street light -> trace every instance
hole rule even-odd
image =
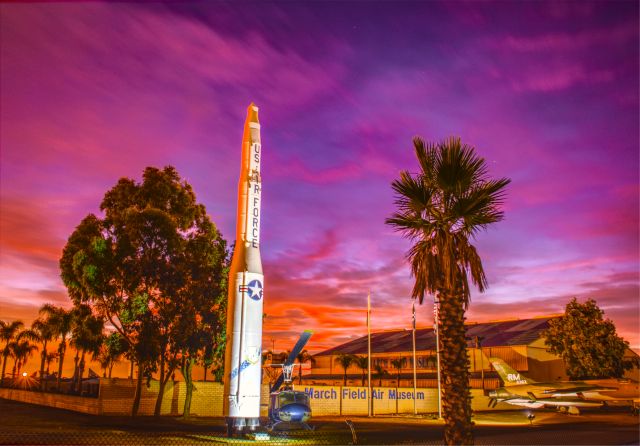
[[[437,369],[438,398],[438,419],[442,419],[442,412],[441,389],[441,382],[440,359],[440,354],[439,331],[438,327],[439,323],[439,299],[436,299],[434,295],[434,328],[436,336],[436,347]]]

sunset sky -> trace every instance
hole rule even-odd
[[[123,176],[140,180],[143,167],[173,165],[190,184],[229,243],[233,243],[242,131],[247,107],[252,100],[260,107],[263,150],[262,255],[265,273],[265,348],[289,349],[304,328],[316,331],[307,348],[316,352],[365,334],[366,295],[371,290],[374,330],[410,327],[412,277],[404,257],[410,244],[383,222],[394,210],[391,182],[401,170],[417,171],[411,140],[416,135],[435,141],[457,134],[487,160],[491,176],[511,178],[503,220],[476,239],[490,285],[485,294],[474,292],[467,320],[481,321],[561,313],[571,297],[594,298],[635,350],[639,350],[639,173],[638,2],[370,2],[301,2],[286,2],[58,3],[0,4],[0,319],[32,321],[43,302],[71,306],[59,276],[58,259],[68,236],[85,215],[98,212],[103,194]],[[418,326],[432,325],[432,307],[428,302],[418,309]]]

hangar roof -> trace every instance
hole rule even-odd
[[[548,327],[548,321],[559,316],[547,316],[528,319],[510,320],[481,323],[469,323],[465,324],[469,347],[475,346],[475,337],[479,336],[482,347],[528,345],[540,338],[540,332]],[[372,353],[412,352],[412,331],[407,329],[371,333],[371,347]],[[367,354],[367,337],[366,335],[319,353],[313,356],[321,356],[342,354]],[[433,327],[416,329],[416,351],[435,350],[436,341]]]

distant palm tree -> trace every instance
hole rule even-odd
[[[72,328],[73,318],[73,314],[71,310],[66,310],[61,307],[55,306],[51,304],[45,304],[40,310],[40,314],[46,314],[52,326],[55,334],[55,338],[60,340],[58,347],[58,368],[56,388],[59,392],[60,390],[62,372],[65,354],[67,347],[67,340]]]
[[[299,384],[301,384],[302,378],[302,364],[309,362],[314,363],[315,359],[310,355],[306,349],[303,349],[296,357],[297,362],[298,360],[299,366],[299,371],[298,375],[299,379]]]
[[[391,365],[395,368],[397,373],[396,380],[396,387],[399,387],[400,379],[400,372],[402,368],[404,368],[406,362],[406,358],[399,358],[390,361]]]
[[[365,384],[365,374],[368,369],[368,356],[364,355],[366,356],[355,356],[354,358],[354,362],[362,371],[362,385],[364,388]]]
[[[469,363],[466,351],[464,316],[470,297],[468,275],[481,292],[486,288],[487,283],[481,261],[476,249],[470,242],[479,231],[504,218],[500,207],[504,198],[504,189],[511,180],[504,178],[497,180],[488,178],[488,169],[484,159],[476,155],[474,148],[461,144],[460,138],[450,138],[441,143],[427,145],[417,137],[413,142],[420,170],[415,176],[404,170],[392,184],[396,197],[397,212],[385,221],[414,243],[407,255],[415,281],[412,296],[422,303],[426,293],[438,298],[440,311],[437,325],[440,336],[443,391],[443,416],[445,420],[444,440],[446,444],[473,444],[471,401],[469,387]]]
[[[382,385],[382,379],[387,376],[389,376],[389,372],[381,365],[379,364],[374,365],[375,375],[379,380],[379,387],[383,386]]]
[[[90,307],[86,305],[78,305],[72,310],[73,314],[73,324],[71,338],[71,345],[77,350],[74,377],[75,377],[74,388],[79,393],[81,389],[81,384],[85,366],[85,357],[86,353],[90,353],[95,359],[99,354],[100,348],[103,343],[105,338],[103,334],[104,320],[100,317],[94,316]]]
[[[32,344],[27,339],[21,338],[14,341],[10,344],[11,355],[14,359],[14,364],[12,374],[12,379],[15,380],[16,375],[20,376],[19,375],[22,368],[26,363],[27,359],[32,355],[34,351],[37,351],[37,346]]]
[[[406,358],[399,358],[390,361],[391,365],[395,368],[397,373],[396,382],[396,396],[395,400],[396,402],[396,413],[398,413],[398,399],[397,397],[398,389],[400,385],[400,372],[402,368],[403,368],[405,364]]]
[[[37,334],[39,343],[42,343],[41,356],[40,373],[39,371],[41,389],[44,389],[45,382],[44,381],[44,376],[45,364],[48,353],[47,348],[48,343],[56,337],[55,328],[50,320],[49,315],[45,314],[33,322],[30,329]]]
[[[347,354],[339,353],[336,359],[337,362],[341,365],[344,370],[344,378],[343,385],[346,386],[347,384],[347,370],[351,365],[354,361],[354,355],[351,354]]]
[[[46,361],[46,375],[48,376],[50,373],[50,366],[51,362],[57,360],[59,356],[59,354],[58,353],[54,351],[47,354]]]
[[[6,364],[7,360],[11,353],[9,345],[14,340],[21,329],[23,328],[24,324],[22,321],[17,320],[10,323],[0,320],[0,340],[6,341],[2,353],[3,358],[2,371],[0,377],[0,386],[4,386],[4,380],[6,368]]]

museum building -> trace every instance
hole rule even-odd
[[[470,365],[470,388],[498,388],[501,384],[488,359],[494,357],[502,359],[516,370],[537,381],[568,380],[563,362],[558,356],[547,351],[542,333],[547,328],[550,320],[562,316],[556,315],[521,319],[503,320],[490,322],[465,324],[468,343],[467,348]],[[411,329],[398,329],[371,333],[372,381],[373,386],[413,387],[413,338]],[[343,385],[345,372],[338,360],[339,356],[346,354],[366,357],[368,349],[366,335],[314,355],[310,373],[302,377],[303,384]],[[437,387],[436,336],[433,327],[416,329],[416,385],[421,388]],[[352,386],[366,385],[367,367],[363,369],[353,362],[347,369],[347,385]],[[637,380],[638,369],[627,375]],[[632,351],[628,350],[627,355],[639,356]]]

